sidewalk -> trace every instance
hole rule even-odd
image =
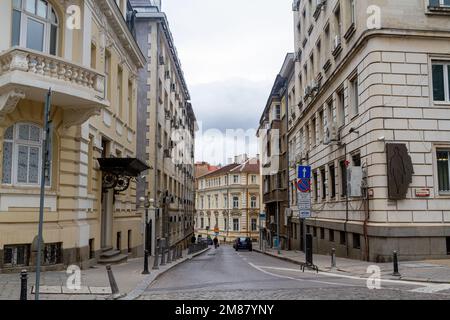
[[[374,265],[379,267],[381,271],[381,275],[382,279],[391,279],[409,281],[437,283],[450,283],[450,259],[442,260],[412,261],[399,262],[399,269],[400,277],[392,276],[393,270],[393,263],[377,263],[336,257],[336,269],[331,269],[331,256],[314,254],[313,258],[313,262],[319,269],[319,271],[326,272],[340,273],[363,278],[368,278],[371,274],[367,272],[367,268]],[[268,248],[264,252],[259,249],[259,244],[255,243],[253,247],[254,251],[263,253],[267,255],[297,264],[303,265],[305,261],[305,256],[303,252],[299,251],[292,251],[282,250],[279,255],[276,249]]]
[[[105,265],[98,265],[94,267],[86,270],[81,270],[81,290],[76,292],[68,290],[66,285],[69,275],[64,271],[54,271],[41,273],[40,289],[40,300],[107,300],[111,298],[111,289]],[[186,250],[183,251],[183,258],[179,259],[172,263],[160,266],[158,270],[153,270],[154,257],[149,257],[149,275],[142,275],[144,257],[129,260],[125,263],[111,266],[113,274],[121,294],[126,294],[123,300],[130,300],[138,298],[154,280],[162,274],[174,267],[188,260],[209,250],[209,248],[202,251],[188,255]],[[20,296],[20,274],[0,274],[0,300],[19,300]],[[28,300],[34,300],[35,273],[28,273]]]

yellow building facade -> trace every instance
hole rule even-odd
[[[50,87],[52,91],[51,119],[52,123],[51,156],[51,168],[46,180],[44,226],[44,264],[48,269],[76,263],[85,267],[101,259],[102,253],[116,248],[124,259],[128,254],[137,255],[142,246],[142,215],[136,211],[134,181],[124,193],[104,188],[103,175],[97,158],[134,158],[136,150],[136,86],[137,72],[146,62],[127,25],[127,9],[125,1],[61,1],[7,0],[0,3],[0,13],[2,34],[0,44],[0,271],[7,271],[26,266],[33,268],[36,257],[35,239],[38,229],[40,182],[45,97]]]

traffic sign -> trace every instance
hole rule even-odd
[[[310,218],[311,216],[311,210],[300,210],[299,213],[299,218],[301,219]]]
[[[299,179],[297,183],[297,189],[302,193],[309,193],[311,189],[311,184],[310,179],[306,179],[307,178],[303,179]]]
[[[215,229],[214,227],[214,232],[218,234],[219,233],[219,229],[217,226]]]
[[[298,179],[311,179],[311,166],[298,166]]]
[[[261,212],[259,216],[260,220],[265,220],[266,218],[266,213],[265,212]]]
[[[310,210],[311,208],[311,194],[309,193],[298,193],[297,198],[297,205],[299,210]]]

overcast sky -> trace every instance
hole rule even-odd
[[[247,152],[253,155],[257,154],[255,137],[248,137],[245,143],[225,136],[226,129],[241,129],[248,135],[253,135],[257,127],[272,85],[287,53],[293,51],[294,42],[293,29],[292,0],[163,0],[162,10],[166,13],[189,88],[195,113],[200,127],[196,141],[196,161],[207,161],[214,164],[224,163],[235,154]]]

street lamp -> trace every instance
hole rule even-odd
[[[145,250],[144,255],[144,270],[141,274],[149,274],[148,264],[149,246],[149,240],[151,236],[150,234],[149,236],[149,219],[148,215],[149,209],[152,204],[155,201],[152,199],[148,200],[148,198],[146,197],[140,197],[141,204],[142,203],[144,203],[145,211],[145,235],[144,246]]]

